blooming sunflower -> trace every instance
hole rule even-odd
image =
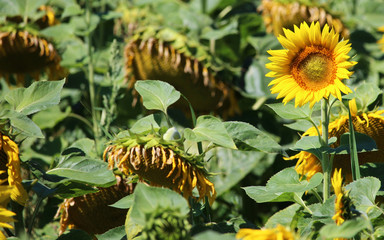
[[[282,102],[286,103],[295,98],[295,106],[301,106],[309,102],[311,107],[323,98],[327,98],[331,94],[341,100],[341,92],[346,94],[352,91],[340,81],[348,78],[353,74],[348,69],[357,63],[355,62],[346,61],[350,58],[347,54],[351,48],[347,40],[339,42],[339,34],[335,33],[333,29],[329,31],[329,26],[326,24],[321,32],[319,22],[313,23],[309,26],[304,21],[299,28],[295,25],[294,32],[284,28],[285,37],[280,35],[278,39],[285,49],[281,50],[269,50],[271,63],[266,64],[266,67],[272,71],[265,76],[276,78],[269,83],[272,93],[279,93],[277,98],[284,98]]]
[[[140,180],[144,180],[153,186],[166,187],[183,194],[184,198],[194,197],[192,191],[196,187],[199,194],[198,200],[204,200],[204,197],[208,197],[209,203],[212,204],[216,195],[214,184],[209,181],[206,177],[207,173],[203,166],[202,160],[200,156],[192,156],[186,153],[178,146],[168,142],[157,136],[151,134],[146,136],[137,136],[119,139],[115,140],[113,144],[107,147],[104,152],[104,160],[108,159],[109,167],[114,169],[115,165],[125,174],[128,175],[137,174]]]
[[[61,214],[60,223],[60,235],[69,227],[71,229],[81,229],[92,235],[101,234],[112,228],[124,225],[127,212],[127,209],[120,209],[108,206],[124,197],[132,193],[134,189],[134,185],[125,183],[121,177],[116,176],[117,184],[108,188],[99,188],[98,192],[85,195],[64,200],[64,201],[60,206],[57,215]]]
[[[13,229],[13,226],[8,223],[14,222],[13,216],[17,215],[13,212],[8,210],[4,207],[9,200],[13,187],[7,186],[0,186],[0,227]],[[6,238],[2,231],[0,231],[0,239],[6,239]]]
[[[125,59],[126,77],[129,82],[129,88],[133,88],[135,81],[140,80],[155,79],[168,82],[185,95],[191,103],[195,110],[201,113],[208,113],[211,111],[219,112],[224,116],[231,116],[239,111],[234,90],[222,81],[218,81],[214,75],[214,72],[207,67],[203,60],[205,57],[199,59],[186,53],[186,49],[179,49],[172,46],[172,42],[166,41],[156,38],[151,38],[144,40],[139,38],[131,41],[125,46]],[[176,43],[183,47],[187,46],[186,37],[175,33],[177,37]],[[180,104],[181,109],[185,109],[189,112],[189,108],[184,102]],[[195,92],[199,92],[198,96]]]
[[[317,6],[312,3],[309,5],[310,2],[306,1],[297,1],[267,0],[263,0],[258,10],[262,12],[262,15],[267,32],[273,32],[277,36],[284,33],[283,28],[294,30],[294,25],[297,25],[304,21],[310,23],[315,21],[319,21],[320,25],[323,26],[327,24],[335,29],[336,33],[341,34],[344,38],[348,38],[349,34],[349,30],[345,27],[343,23],[338,16],[333,15],[327,10],[325,6]]]
[[[344,188],[343,184],[343,180],[341,172],[342,168],[338,170],[336,169],[331,180],[332,184],[336,198],[335,203],[335,214],[332,218],[336,223],[337,225],[341,225],[345,220],[352,219],[354,215],[352,211],[353,205],[350,198],[349,199],[348,193]]]
[[[353,101],[351,101],[351,110],[353,127],[356,132],[359,132],[367,135],[374,139],[376,143],[378,151],[364,152],[358,153],[359,163],[361,165],[370,162],[384,162],[384,140],[382,136],[384,136],[384,117],[382,116],[384,109],[366,113],[356,113],[356,106],[353,106]],[[296,166],[296,170],[299,174],[306,175],[309,179],[316,173],[322,171],[320,160],[314,155],[308,152],[302,151],[301,152],[287,159],[298,159]],[[338,147],[340,144],[340,136],[349,131],[349,122],[347,114],[339,117],[329,124],[329,137],[337,137],[337,141],[331,147]],[[342,168],[347,182],[352,182],[352,174],[349,154],[338,154],[334,156],[333,164],[333,168]],[[313,127],[304,132],[303,136],[317,136],[317,130]]]
[[[27,192],[25,190],[22,185],[21,171],[20,167],[19,150],[18,145],[7,136],[0,133],[0,180],[3,185],[8,185],[12,187],[12,191],[10,195],[12,200],[17,202],[22,205],[26,205],[25,204],[28,198]]]
[[[381,48],[381,51],[384,52],[384,34],[380,40],[379,39],[377,43],[380,44]],[[380,32],[384,32],[384,26],[383,26],[378,29]]]
[[[237,239],[248,240],[252,240],[256,239],[261,240],[293,240],[295,239],[295,235],[288,229],[283,226],[279,225],[277,225],[277,227],[273,229],[258,229],[260,230],[252,229],[240,229],[236,236]]]
[[[55,49],[52,43],[43,38],[29,32],[17,30],[8,31],[0,30],[0,77],[4,77],[11,86],[10,76],[15,76],[17,85],[23,86],[26,75],[28,75],[37,80],[39,79],[41,73],[44,72],[47,74],[49,80],[55,80],[63,78],[66,74],[66,70],[61,67],[60,64],[61,58]]]

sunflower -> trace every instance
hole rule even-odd
[[[258,230],[254,229],[240,229],[236,236],[237,239],[248,240],[258,239],[259,240],[293,240],[295,239],[295,235],[288,229],[283,226],[279,225],[277,225],[277,227],[273,229],[262,229]]]
[[[206,177],[207,174],[202,164],[202,160],[200,156],[192,156],[185,153],[182,149],[177,146],[167,142],[156,136],[151,135],[145,136],[135,136],[131,138],[124,138],[116,140],[113,144],[107,147],[104,152],[104,159],[108,161],[110,168],[118,167],[124,174],[129,175],[136,174],[142,180],[146,181],[153,186],[166,187],[183,194],[187,201],[190,197],[194,197],[192,191],[196,186],[199,194],[198,200],[205,200],[204,197],[208,197],[209,203],[212,204],[216,196],[216,192],[213,184]]]
[[[60,235],[69,227],[71,229],[81,229],[92,235],[101,234],[112,228],[124,225],[127,212],[127,209],[120,209],[108,206],[124,197],[132,193],[134,189],[134,185],[125,183],[121,177],[116,176],[117,184],[108,188],[99,188],[98,192],[85,195],[64,200],[64,201],[60,206],[56,216],[61,214],[60,223]]]
[[[31,33],[27,31],[16,30],[6,31],[0,30],[0,77],[4,77],[11,86],[10,76],[15,76],[17,85],[24,86],[24,80],[27,74],[38,81],[41,73],[44,72],[47,74],[49,80],[55,80],[63,78],[67,72],[60,65],[61,58],[55,49],[52,43],[43,38]]]
[[[380,40],[379,39],[377,43],[380,44],[381,50],[383,53],[384,51],[384,34]],[[384,32],[384,26],[383,26],[378,29],[380,32]]]
[[[239,111],[236,100],[234,90],[222,81],[217,80],[212,70],[204,64],[202,60],[187,54],[184,49],[178,49],[172,46],[172,43],[155,38],[150,38],[146,40],[140,39],[133,40],[128,43],[125,48],[125,59],[126,77],[129,82],[129,88],[133,88],[134,84],[137,80],[141,80],[154,79],[168,82],[185,95],[191,103],[195,110],[201,113],[208,113],[211,111],[219,112],[226,116],[231,116]],[[178,34],[176,42],[183,42],[181,46],[187,45],[185,37]],[[182,109],[190,110],[188,105],[184,102],[178,103]]]
[[[328,25],[325,25],[321,32],[319,22],[313,23],[309,26],[305,22],[300,25],[299,29],[296,25],[294,32],[284,29],[286,37],[280,35],[278,39],[285,49],[281,50],[269,50],[271,63],[266,64],[266,67],[272,71],[265,76],[276,78],[268,84],[274,86],[270,89],[272,93],[279,93],[277,98],[284,98],[282,102],[286,103],[295,98],[295,106],[301,106],[309,102],[311,107],[323,98],[327,98],[331,94],[341,100],[341,92],[346,94],[352,91],[340,81],[348,78],[353,74],[348,69],[357,63],[346,61],[350,58],[347,54],[351,48],[347,41],[349,40],[338,42],[339,36],[333,29],[330,32]]]
[[[332,184],[336,198],[335,203],[335,214],[332,218],[336,223],[337,225],[341,225],[345,220],[352,219],[354,216],[352,209],[354,208],[350,198],[349,199],[348,193],[344,188],[343,184],[343,180],[341,172],[342,169],[337,170],[337,168],[334,172],[332,179]]]
[[[319,21],[320,25],[323,26],[327,24],[335,29],[336,33],[340,34],[345,38],[349,38],[349,31],[338,17],[333,15],[323,6],[317,6],[314,4],[309,5],[308,2],[300,1],[292,1],[270,0],[263,0],[261,4],[258,9],[262,14],[263,19],[266,26],[266,31],[270,33],[273,32],[277,36],[284,33],[282,28],[285,28],[293,30],[294,26],[299,24],[304,21],[308,23],[315,21]]]
[[[379,151],[365,152],[358,153],[359,163],[361,165],[370,162],[384,162],[384,140],[382,136],[384,136],[384,117],[382,116],[384,109],[366,113],[357,113],[354,105],[351,108],[353,126],[355,131],[365,134],[371,137],[376,143],[378,150]],[[294,159],[298,159],[296,166],[296,171],[300,174],[305,175],[310,179],[315,173],[323,171],[319,159],[314,155],[304,151],[301,152],[291,157],[286,159],[290,160]],[[340,136],[349,131],[349,122],[347,114],[339,117],[329,124],[329,137],[337,137],[337,141],[331,147],[338,147],[340,144]],[[352,174],[349,154],[338,154],[334,156],[333,164],[333,168],[342,168],[347,182],[352,182]],[[304,132],[303,136],[317,136],[317,130],[313,127]],[[353,101],[349,102],[353,105]]]
[[[8,210],[3,206],[7,206],[6,205],[9,200],[13,188],[9,186],[0,186],[0,227],[13,229],[13,225],[8,224],[15,221],[12,217],[16,215],[14,212]],[[5,235],[0,230],[0,239],[6,239]]]
[[[7,136],[0,133],[0,180],[3,185],[8,185],[13,187],[10,196],[12,200],[17,202],[22,205],[26,205],[25,204],[28,198],[27,192],[25,190],[22,185],[21,171],[20,167],[19,150],[18,145],[14,142]]]

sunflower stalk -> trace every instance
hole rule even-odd
[[[325,152],[322,152],[322,156],[321,163],[323,171],[324,182],[323,183],[323,200],[324,202],[329,198],[330,194],[330,179],[331,175],[332,165],[329,158],[329,154]],[[322,129],[321,127],[322,133],[322,138],[321,145],[325,147],[328,147],[328,138],[329,116],[328,111],[329,107],[329,103],[328,99],[323,98],[321,102],[321,113]]]
[[[353,180],[361,179],[360,178],[360,173],[359,162],[358,158],[356,142],[355,133],[352,120],[351,112],[350,108],[348,108],[349,120],[348,118],[349,124],[349,133],[350,131],[349,140],[350,155],[351,161],[351,167]]]

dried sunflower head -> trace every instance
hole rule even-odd
[[[125,58],[126,78],[129,82],[129,88],[133,88],[135,82],[139,80],[155,79],[167,82],[174,86],[177,90],[184,94],[191,103],[194,109],[200,113],[209,113],[212,111],[225,117],[234,115],[239,110],[235,96],[234,90],[228,84],[216,79],[215,72],[210,67],[208,53],[204,51],[202,47],[195,45],[195,51],[199,52],[200,56],[193,56],[188,48],[188,42],[186,36],[172,32],[175,38],[171,41],[165,41],[161,39],[162,32],[158,32],[156,37],[151,37],[147,39],[143,36],[132,39],[125,47]],[[188,105],[181,101],[179,104],[181,109],[189,110]]]
[[[262,12],[263,17],[267,32],[273,32],[277,36],[280,34],[284,35],[283,28],[289,29],[293,30],[294,25],[298,25],[304,21],[309,24],[314,21],[318,21],[322,27],[327,23],[332,28],[334,28],[335,32],[341,34],[345,38],[349,38],[349,30],[344,25],[340,18],[330,13],[326,6],[322,6],[306,1],[263,0],[258,10]]]
[[[99,188],[98,192],[68,199],[65,199],[59,208],[56,216],[60,215],[60,235],[69,227],[71,229],[80,229],[85,231],[91,235],[101,234],[112,228],[123,225],[124,223],[128,209],[120,209],[108,206],[124,197],[132,193],[134,189],[134,185],[126,183],[120,176],[116,176],[117,180],[117,184],[108,188]]]
[[[145,136],[137,135],[114,140],[104,151],[104,159],[108,161],[110,168],[118,167],[125,175],[136,174],[140,180],[144,180],[153,186],[157,186],[169,188],[183,195],[186,199],[195,198],[193,191],[196,187],[199,195],[198,200],[203,200],[206,196],[211,205],[214,201],[216,194],[214,186],[207,178],[208,173],[204,168],[202,156],[195,156],[187,154],[182,148],[173,142],[169,142],[154,134],[149,134]]]
[[[10,137],[0,133],[0,183],[3,185],[7,185],[12,187],[12,190],[10,196],[12,200],[17,202],[22,205],[25,205],[26,201],[27,201],[28,197],[27,193],[22,185],[21,170],[20,166],[19,151],[18,145],[10,139]],[[9,200],[4,202],[5,206]]]

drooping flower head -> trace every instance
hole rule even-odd
[[[272,93],[278,93],[277,99],[282,98],[285,104],[295,98],[295,106],[301,106],[309,102],[311,107],[323,98],[328,98],[330,94],[341,100],[341,93],[348,93],[353,92],[341,81],[348,78],[353,74],[348,69],[357,63],[348,61],[350,57],[347,55],[351,48],[347,40],[339,41],[339,35],[326,24],[321,32],[319,21],[308,26],[305,22],[298,27],[294,25],[294,31],[284,29],[285,37],[280,35],[278,39],[285,49],[281,50],[269,50],[271,63],[266,64],[266,67],[272,71],[265,76],[276,78],[269,83]]]
[[[98,192],[86,194],[85,195],[67,199],[61,204],[56,216],[60,215],[60,235],[68,228],[73,229],[80,229],[90,234],[90,235],[101,234],[113,228],[124,225],[128,209],[120,209],[109,206],[124,197],[132,193],[134,189],[134,185],[125,183],[125,180],[118,176],[116,176],[117,184],[107,188],[99,188]]]
[[[0,133],[0,180],[2,185],[8,185],[12,187],[12,191],[10,195],[11,199],[17,202],[22,205],[25,205],[26,201],[27,201],[28,197],[27,193],[22,185],[21,170],[20,166],[19,151],[18,145],[7,136]]]
[[[378,151],[364,152],[358,153],[359,165],[371,162],[384,162],[384,117],[382,116],[384,110],[378,110],[366,113],[364,112],[358,113],[356,109],[356,105],[350,100],[353,127],[355,131],[368,135],[376,142]],[[320,160],[312,153],[301,151],[301,152],[287,159],[291,160],[294,159],[298,159],[296,166],[296,170],[299,174],[306,175],[307,178],[311,178],[315,173],[322,171]],[[349,131],[349,123],[347,115],[342,115],[329,124],[329,137],[337,137],[337,141],[330,147],[338,147],[340,144],[340,136]],[[349,154],[338,154],[334,156],[333,165],[334,169],[339,168],[343,169],[343,173],[345,177],[346,182],[352,182],[352,173]],[[313,127],[304,132],[303,136],[318,136],[316,129]]]
[[[112,144],[105,149],[104,154],[104,159],[108,161],[110,168],[118,167],[124,174],[129,175],[136,174],[140,180],[148,182],[150,185],[169,188],[183,195],[187,200],[191,197],[196,198],[192,192],[194,188],[197,188],[199,195],[198,200],[206,200],[203,198],[207,197],[210,204],[212,204],[216,196],[216,192],[213,184],[206,178],[208,174],[204,168],[203,161],[200,156],[195,156],[188,154],[179,146],[172,142],[168,142],[160,137],[151,134],[144,136],[135,135],[130,137],[126,137],[114,140]]]
[[[326,24],[335,29],[336,33],[340,34],[346,39],[349,35],[349,30],[345,26],[339,17],[331,13],[330,12],[326,5],[320,5],[313,2],[301,0],[262,0],[261,4],[258,10],[262,12],[262,15],[267,32],[273,32],[277,36],[284,33],[283,28],[294,30],[294,25],[298,25],[303,22],[310,24],[311,22],[318,21],[322,27]]]
[[[0,227],[13,229],[13,225],[8,224],[15,221],[13,218],[16,214],[13,212],[6,209],[5,207],[9,199],[12,192],[13,187],[7,186],[0,186]],[[5,235],[1,230],[0,233],[0,239],[6,239]]]
[[[384,34],[380,40],[379,39],[377,43],[380,44],[381,48],[381,51],[384,52]],[[384,32],[384,26],[383,26],[378,29],[380,32]]]
[[[331,180],[334,191],[336,197],[335,204],[335,214],[332,218],[336,223],[337,225],[341,225],[345,220],[352,219],[354,216],[352,209],[354,207],[350,198],[348,195],[348,193],[344,188],[342,175],[341,173],[342,169],[336,170],[338,169],[336,169]]]
[[[256,239],[261,240],[293,240],[295,239],[295,235],[290,230],[283,226],[279,225],[276,226],[278,227],[271,229],[240,229],[236,236],[237,239],[248,240],[252,240]]]

